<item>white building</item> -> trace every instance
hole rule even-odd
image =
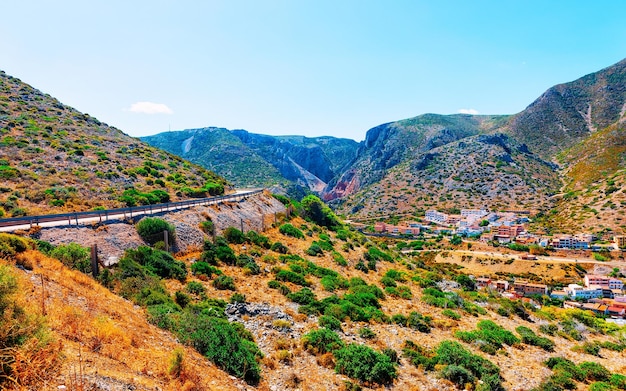
[[[436,210],[427,210],[425,214],[425,220],[433,222],[437,224],[442,224],[442,225],[446,223],[448,219],[448,215],[444,213],[439,212]]]
[[[601,288],[586,288],[577,284],[569,284],[567,288],[564,289],[564,291],[570,298],[575,299],[582,299],[601,298],[603,297],[603,293]]]

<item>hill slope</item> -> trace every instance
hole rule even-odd
[[[626,167],[623,143],[623,122],[626,112],[626,59],[614,65],[571,82],[553,86],[521,113],[511,116],[427,115],[381,125],[368,131],[365,142],[360,145],[356,158],[337,181],[331,182],[324,192],[324,199],[332,201],[343,213],[355,213],[357,217],[383,215],[388,206],[394,211],[419,211],[424,208],[443,208],[469,206],[495,208],[510,207],[548,211],[557,218],[544,220],[559,231],[570,232],[599,225],[621,233],[624,229],[619,210],[621,192],[614,193],[616,178]],[[494,164],[503,167],[502,143],[483,143],[480,148],[466,148],[477,140],[470,141],[476,134],[508,134],[506,143],[516,144],[505,148],[520,152],[524,162],[512,161],[508,172],[493,169]],[[605,189],[580,202],[572,202],[571,197],[559,202],[551,196],[557,193],[579,192],[593,182],[594,188]],[[472,182],[460,186],[449,178],[463,178]],[[444,144],[450,146],[444,153],[440,150]]]
[[[0,212],[6,215],[36,214],[52,211],[73,211],[84,210],[99,206],[114,207],[126,205],[118,199],[126,189],[133,188],[140,192],[163,190],[171,200],[184,199],[196,189],[198,194],[209,182],[223,187],[227,183],[224,179],[201,167],[187,162],[176,156],[153,147],[70,107],[22,82],[0,71],[0,177],[2,181],[0,192]]]

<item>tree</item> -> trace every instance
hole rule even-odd
[[[301,200],[301,203],[303,211],[303,217],[307,218],[321,226],[324,226],[330,228],[336,227],[341,225],[337,217],[328,206],[323,203],[319,198],[313,195],[308,195]]]

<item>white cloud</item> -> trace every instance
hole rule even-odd
[[[173,110],[166,105],[161,103],[147,102],[137,102],[132,104],[128,110],[135,113],[154,114],[173,114]]]
[[[477,110],[473,109],[459,109],[459,111],[458,112],[462,114],[467,114],[476,115],[480,113]]]

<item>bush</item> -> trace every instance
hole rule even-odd
[[[325,327],[331,330],[341,330],[341,324],[340,320],[339,320],[333,316],[329,315],[323,315],[319,317],[318,323],[320,327]]]
[[[175,226],[159,218],[143,217],[136,225],[137,232],[144,241],[153,246],[156,242],[164,240],[163,234],[164,230],[168,232],[168,237],[171,244],[175,239]]]
[[[191,281],[189,282],[188,282],[185,289],[190,293],[197,295],[201,295],[201,294],[205,293],[205,287],[199,282],[195,281]]]
[[[480,349],[485,352],[491,354],[495,354],[498,349],[502,348],[503,344],[510,345],[521,342],[514,334],[500,326],[489,320],[483,320],[478,322],[476,330],[467,332],[459,331],[455,333],[455,336],[465,342],[469,342],[480,341],[481,344]]]
[[[306,254],[310,255],[311,256],[323,255],[324,251],[323,250],[318,243],[314,242],[313,242],[310,247],[306,250]]]
[[[441,377],[450,381],[456,384],[463,389],[467,383],[474,383],[476,379],[474,375],[469,371],[462,366],[452,365],[448,365],[442,369],[441,373]]]
[[[288,294],[287,293],[287,298],[297,303],[302,305],[306,305],[311,303],[315,301],[315,294],[308,288],[302,288],[300,291]]]
[[[592,381],[606,381],[610,379],[611,374],[605,367],[598,363],[592,362],[583,362],[578,366],[585,380],[589,382]]]
[[[90,249],[83,247],[76,243],[70,243],[66,245],[60,245],[53,249],[50,253],[51,256],[61,261],[66,266],[80,271],[84,273],[91,273]]]
[[[524,326],[520,326],[515,329],[520,334],[522,342],[531,345],[537,346],[549,352],[554,351],[555,343],[551,340],[547,338],[538,336],[530,329]]]
[[[461,319],[461,315],[454,311],[449,309],[446,309],[442,311],[442,315],[455,320],[459,320]]]
[[[288,223],[284,224],[279,227],[279,232],[284,235],[293,237],[299,239],[303,239],[304,235],[301,230]]]
[[[26,239],[13,235],[4,233],[0,233],[0,257],[11,257],[18,253],[26,251],[28,247],[28,243]]]
[[[286,246],[279,242],[276,242],[272,244],[270,249],[281,254],[286,254],[288,253],[288,249]]]
[[[363,345],[350,344],[347,347],[337,350],[334,354],[336,358],[336,372],[364,382],[383,384],[389,384],[397,377],[396,368],[394,364],[388,356]]]
[[[216,289],[223,290],[233,290],[233,292],[236,288],[235,287],[233,278],[225,275],[220,275],[214,280],[213,281],[213,285]]]
[[[329,207],[324,204],[317,196],[312,195],[308,195],[301,200],[302,212],[303,217],[316,223],[317,225],[327,227],[333,229],[337,229],[341,224],[336,216]]]
[[[191,266],[191,270],[194,275],[203,275],[210,278],[214,274],[220,275],[223,273],[219,269],[213,266],[206,262],[200,261],[196,261]]]
[[[309,284],[305,279],[303,275],[290,270],[280,269],[276,274],[276,280],[281,281],[288,281],[298,285],[304,286],[308,286]]]
[[[214,235],[215,231],[215,227],[213,222],[209,220],[208,220],[200,223],[200,229],[205,233],[208,235]]]
[[[372,339],[376,337],[376,335],[374,331],[367,327],[364,327],[359,329],[359,336],[364,339]]]
[[[302,337],[303,345],[305,349],[314,354],[323,354],[335,351],[344,347],[345,346],[338,335],[333,331],[327,328],[321,328],[323,329],[314,330],[306,334]]]
[[[424,333],[430,333],[431,329],[431,318],[428,316],[424,316],[417,312],[411,312],[407,320],[407,326]]]
[[[246,238],[243,232],[236,228],[232,227],[227,227],[223,232],[223,234],[224,238],[229,242],[227,243],[236,244],[243,244],[246,240]]]
[[[234,376],[242,378],[248,382],[254,384],[260,380],[260,367],[255,358],[261,354],[257,346],[251,341],[242,338],[236,327],[224,319],[185,312],[180,321],[176,333],[182,342],[192,346],[200,353],[208,358],[218,366]]]
[[[169,253],[151,248],[146,246],[140,246],[135,250],[131,249],[127,249],[122,259],[126,259],[131,260],[144,267],[147,272],[162,278],[173,278],[183,282],[186,278],[187,274],[186,266],[183,262],[175,260]]]

